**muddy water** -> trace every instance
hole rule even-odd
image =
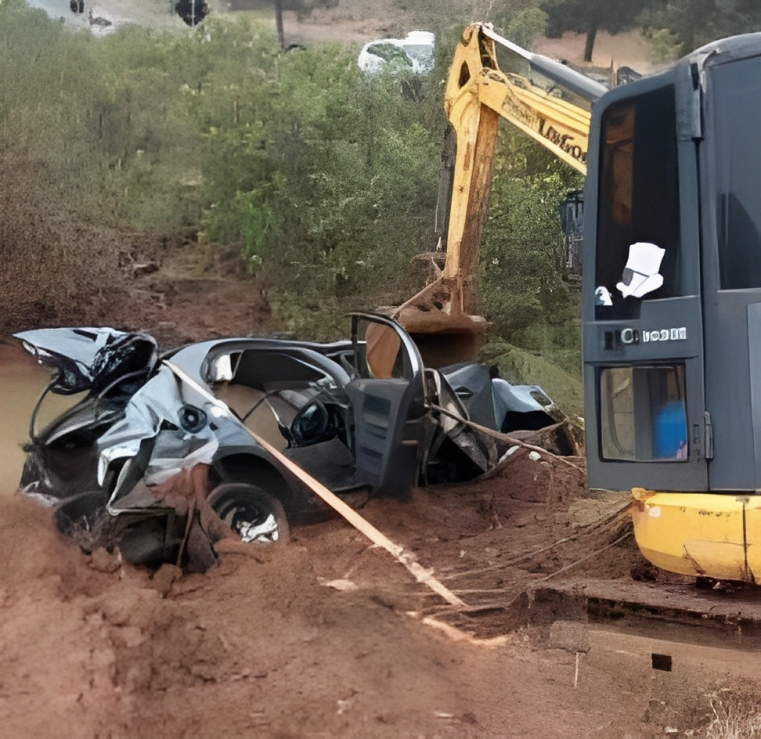
[[[48,371],[36,364],[32,358],[11,339],[12,344],[0,343],[0,494],[15,491],[18,483],[23,465],[24,455],[21,445],[28,440],[29,419],[36,400],[50,379]],[[53,397],[46,400],[41,417],[42,425],[71,404],[71,398]]]

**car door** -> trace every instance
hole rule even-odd
[[[378,494],[397,494],[406,490],[415,483],[418,466],[418,449],[425,412],[423,363],[415,344],[403,328],[388,318],[371,314],[354,314],[352,318],[352,345],[356,375],[345,388],[352,405],[354,424],[353,444],[357,474]]]

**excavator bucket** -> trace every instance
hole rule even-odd
[[[447,314],[436,308],[425,310],[417,306],[409,306],[398,313],[398,319],[416,344],[427,367],[438,368],[461,362],[475,361],[483,342],[484,333],[488,327],[488,322],[481,317],[464,314],[455,315]]]

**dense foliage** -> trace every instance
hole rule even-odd
[[[567,194],[583,185],[582,177],[547,151],[504,126],[498,144],[492,195],[481,249],[481,308],[492,322],[495,334],[527,349],[544,353],[572,373],[578,372],[580,361],[578,291],[564,270],[563,249],[560,238],[558,205]]]
[[[650,4],[640,20],[646,34],[651,40],[658,56],[665,60],[674,59],[719,38],[761,30],[761,5],[755,0],[658,0]]]
[[[39,166],[46,174],[33,182],[46,204],[64,203],[72,223],[96,223],[134,230],[203,232],[207,242],[238,247],[249,272],[272,286],[271,293],[284,291],[305,302],[347,298],[366,308],[407,299],[420,284],[410,265],[412,256],[435,247],[434,223],[441,145],[445,128],[441,95],[454,37],[440,41],[435,72],[426,78],[402,79],[393,75],[365,76],[356,68],[357,49],[330,45],[281,52],[274,38],[249,19],[223,20],[211,17],[186,33],[159,35],[133,27],[99,40],[86,33],[74,34],[16,0],[0,3],[0,62],[3,66],[0,149],[27,171]],[[554,342],[563,351],[570,340],[564,326],[574,315],[574,303],[559,271],[557,204],[566,189],[579,186],[572,172],[506,127],[503,134],[489,222],[484,239],[485,270],[480,304],[503,338],[522,340],[530,348]],[[517,15],[505,19],[520,19],[529,34],[531,15]],[[529,2],[523,10],[534,12],[537,4]]]
[[[410,257],[433,242],[431,214],[435,205],[440,117],[431,113],[423,91],[405,95],[400,80],[390,77],[366,78],[357,71],[354,52],[328,46],[313,50],[294,50],[259,63],[253,74],[240,65],[241,76],[232,84],[217,84],[199,94],[191,91],[196,119],[202,122],[210,156],[204,173],[209,205],[204,215],[210,238],[217,241],[239,241],[252,272],[266,265],[286,273],[298,291],[356,292],[369,282],[377,286],[396,283]]]

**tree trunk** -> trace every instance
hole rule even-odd
[[[282,0],[275,0],[275,13],[278,41],[281,49],[285,49],[285,41],[283,19]]]
[[[593,49],[599,25],[597,21],[593,21],[590,26],[587,32],[583,61],[587,62],[592,62]]]

